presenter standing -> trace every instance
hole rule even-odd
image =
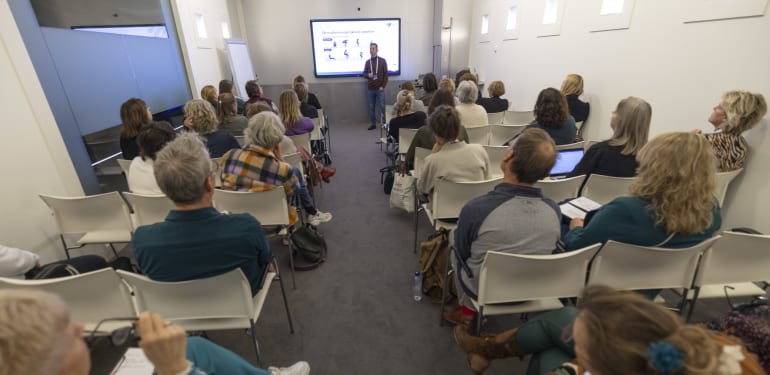
[[[388,81],[386,60],[377,56],[378,50],[378,44],[371,42],[370,49],[371,58],[365,63],[364,74],[368,81],[367,99],[369,107],[370,119],[371,123],[367,130],[372,130],[376,128],[377,121],[376,112],[377,105],[380,109],[381,123],[385,124],[385,87]]]

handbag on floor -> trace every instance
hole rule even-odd
[[[299,256],[295,258],[294,265],[295,270],[300,271],[315,269],[326,260],[327,252],[327,245],[324,238],[318,231],[306,223],[294,230],[290,235],[294,248]]]
[[[422,292],[429,297],[433,303],[441,303],[442,291],[446,277],[447,262],[449,261],[449,230],[445,228],[441,227],[425,241],[420,243],[420,253],[419,259],[421,271],[423,277]],[[446,295],[447,303],[455,298],[457,294],[454,283],[454,278],[450,278]]]
[[[396,173],[394,177],[393,189],[391,190],[389,203],[391,208],[399,208],[409,213],[414,212],[415,184],[415,178],[407,174]]]

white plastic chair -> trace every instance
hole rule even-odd
[[[245,143],[245,136],[241,136],[243,135],[239,136],[234,136],[239,145],[239,146],[243,147]]]
[[[581,142],[577,142],[568,144],[557,145],[555,146],[555,150],[559,151],[560,150],[583,149],[584,149],[584,141],[579,141]]]
[[[303,164],[301,156],[299,153],[291,153],[293,154],[284,155],[283,157],[285,162],[297,168],[301,173],[303,170]]]
[[[558,203],[566,199],[578,197],[579,190],[585,178],[585,174],[577,176],[561,179],[552,180],[546,179],[538,181],[534,186],[541,189],[543,196],[549,198]]]
[[[292,140],[296,147],[301,147],[307,151],[309,153],[313,152],[312,151],[312,150],[310,142],[310,133],[304,133],[304,134],[289,136],[288,137]]]
[[[426,157],[431,154],[432,150],[426,148],[420,147],[416,147],[415,150],[414,166],[414,170],[413,175],[416,177],[420,177],[421,169],[424,164]]]
[[[58,295],[67,303],[72,321],[84,324],[86,333],[93,330],[100,321],[110,318],[133,317],[137,316],[134,308],[129,290],[112,267],[67,277],[37,280],[23,280],[7,278],[0,278],[0,288],[33,289],[46,291]],[[126,326],[126,322],[107,322],[101,326],[105,332],[109,332],[116,328]]]
[[[224,330],[245,328],[251,331],[257,361],[260,361],[259,345],[256,336],[256,324],[263,307],[272,282],[276,276],[276,272],[266,272],[261,289],[253,296],[249,282],[239,267],[226,273],[208,278],[176,282],[164,282],[151,280],[146,276],[118,270],[119,275],[132,289],[137,311],[152,311],[190,331]],[[289,307],[284,293],[284,302],[291,333],[294,333]]]
[[[488,124],[493,125],[498,125],[503,123],[505,112],[498,112],[494,113],[487,113],[488,120]]]
[[[590,141],[584,141],[584,148],[586,151],[592,146],[598,143],[600,143],[600,141],[592,140]]]
[[[587,197],[600,204],[605,204],[618,197],[627,195],[629,186],[633,183],[636,178],[634,177],[614,177],[597,174],[591,174],[588,178],[581,192],[581,196]]]
[[[169,211],[175,209],[175,205],[169,198],[164,195],[146,195],[127,192],[123,192],[122,195],[129,203],[134,210],[133,218],[134,228],[165,221]]]
[[[689,320],[695,307],[696,300],[703,298],[762,296],[766,295],[766,291],[753,283],[770,280],[770,236],[724,231],[720,239],[714,243],[712,247],[705,250],[695,279],[692,292],[688,294],[688,299],[692,300],[688,316]]]
[[[720,207],[723,207],[725,197],[729,186],[732,180],[744,170],[741,168],[736,170],[725,172],[720,172],[716,174],[717,177],[716,182],[715,195],[719,203]]]
[[[523,131],[526,127],[526,125],[490,125],[490,132],[488,144],[491,146],[501,146],[508,141]]]
[[[319,109],[317,110],[318,114],[318,118],[320,119],[321,128],[325,130],[324,134],[324,138],[326,143],[326,149],[330,154],[331,152],[330,129],[329,122],[325,120],[327,120],[323,109]]]
[[[278,226],[289,228],[290,222],[289,209],[295,209],[289,205],[283,186],[278,186],[273,189],[261,192],[247,192],[216,189],[213,197],[214,203],[218,210],[233,213],[248,213],[257,218],[263,227]],[[289,252],[290,270],[292,277],[293,287],[296,288],[296,283],[294,273],[293,250],[293,244],[289,240]]]
[[[403,128],[399,129],[398,150],[398,154],[406,154],[417,132],[417,129]]]
[[[219,158],[211,158],[211,160],[212,164],[216,165],[218,169],[216,169],[220,172],[215,173],[214,184],[214,186],[218,188],[222,186],[221,171],[221,157]]]
[[[131,160],[120,158],[116,159],[121,169],[128,178],[130,167],[131,162],[132,164],[132,160]]]
[[[578,250],[560,254],[544,255],[526,255],[489,251],[486,255],[478,276],[478,300],[472,300],[477,312],[477,332],[480,332],[482,319],[486,315],[498,315],[551,310],[560,309],[563,305],[559,299],[579,296],[584,286],[589,263],[602,245],[598,243]],[[456,272],[466,272],[461,269]],[[522,302],[515,304],[511,302]]]
[[[535,120],[535,116],[533,111],[515,111],[509,110],[505,112],[504,117],[503,124],[510,125],[526,125],[531,123]]]
[[[117,259],[117,252],[112,243],[127,243],[131,241],[132,225],[128,206],[117,191],[103,194],[77,197],[59,197],[42,194],[38,195],[51,210],[60,233],[60,238],[67,258],[70,258],[69,250],[80,248],[87,244],[102,243],[108,243]],[[78,246],[67,246],[64,236],[69,234],[83,234],[77,241]]]
[[[701,253],[721,237],[715,236],[689,248],[681,248],[673,249],[669,248],[649,247],[627,244],[611,240],[606,243],[592,261],[588,279],[588,283],[606,284],[619,290],[667,289],[671,288],[684,290],[683,296],[678,306],[683,307],[687,291],[692,288],[693,282]]]
[[[487,145],[489,144],[489,132],[490,127],[488,125],[486,126],[474,127],[470,128],[466,128],[466,132],[467,132],[470,144],[474,144]]]
[[[310,140],[313,141],[319,141],[323,139],[323,136],[321,130],[321,121],[320,117],[316,118],[311,119],[314,125],[314,127],[310,134]]]
[[[493,146],[483,146],[485,151],[486,151],[490,161],[490,176],[493,178],[499,178],[503,177],[503,172],[500,167],[501,163],[508,148],[507,146]]]

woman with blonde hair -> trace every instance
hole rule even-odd
[[[136,139],[142,126],[152,121],[152,114],[149,108],[142,99],[136,98],[130,98],[120,106],[120,115],[122,123],[120,138],[120,145],[123,158],[127,160],[132,160],[139,155],[139,148],[136,142]]]
[[[717,168],[721,172],[743,168],[748,149],[748,145],[742,133],[754,127],[763,117],[767,111],[767,105],[764,98],[761,94],[744,91],[731,91],[724,93],[719,104],[713,108],[709,121],[715,128],[716,132],[703,135],[711,143],[717,158]],[[702,132],[698,128],[697,135]]]
[[[231,93],[224,93],[219,96],[217,111],[217,118],[219,122],[219,128],[226,130],[235,136],[242,136],[244,131],[248,124],[248,120],[245,116],[237,114],[237,100]]]
[[[576,122],[585,121],[589,115],[590,109],[590,104],[579,99],[579,96],[583,94],[583,77],[577,74],[569,74],[562,83],[561,92],[566,98],[569,110],[569,112]]]
[[[505,94],[505,87],[503,81],[492,81],[488,87],[489,98],[480,98],[479,103],[485,109],[487,113],[494,113],[505,112],[509,107],[509,103],[507,99],[502,99],[501,96]]]
[[[279,115],[286,129],[286,135],[288,136],[304,134],[313,131],[314,125],[311,119],[303,116],[300,111],[300,102],[296,93],[292,90],[284,90],[279,97]]]
[[[404,128],[417,129],[426,124],[427,116],[424,111],[415,111],[413,108],[413,103],[417,101],[414,97],[414,91],[405,90],[400,91],[397,96],[395,108],[397,116],[390,121],[388,129],[388,134],[397,142],[399,138],[399,129]]]
[[[675,132],[659,135],[644,146],[636,156],[639,163],[637,179],[629,188],[630,196],[616,198],[603,206],[592,215],[586,216],[586,222],[580,219],[573,219],[570,223],[570,230],[563,236],[566,249],[574,250],[596,243],[612,240],[636,245],[672,248],[681,248],[693,246],[712,236],[721,226],[720,209],[714,196],[716,177],[715,156],[709,144],[702,136],[684,132]]]
[[[309,87],[303,75],[296,75],[293,79],[292,84],[293,88],[297,84],[302,84],[306,87],[308,96],[307,103],[317,109],[322,109],[320,102],[315,94],[309,90]]]
[[[218,108],[218,96],[217,89],[212,85],[205,85],[201,90],[201,98],[207,101],[211,104],[214,109]]]
[[[648,102],[636,97],[629,97],[620,101],[612,114],[610,124],[614,135],[608,140],[592,145],[586,152],[581,160],[568,177],[583,175],[587,176],[593,173],[616,177],[635,177],[638,164],[635,156],[647,142],[652,111]]]
[[[206,144],[210,157],[215,158],[221,157],[228,150],[240,147],[237,141],[229,131],[222,129],[218,129],[218,120],[210,103],[202,99],[194,99],[185,103],[184,110],[185,119],[184,126],[188,129],[197,133],[206,139]]]
[[[416,87],[413,82],[407,81],[401,84],[401,90],[404,90],[410,92],[413,98],[411,108],[411,112],[426,112],[426,108],[424,104],[421,100],[416,98]],[[400,116],[398,112],[398,95],[396,99],[397,99],[392,108],[391,113],[392,117]],[[427,112],[426,115],[427,118]]]
[[[583,291],[575,308],[570,306],[540,315],[519,327],[494,336],[480,337],[468,335],[467,328],[458,325],[454,330],[456,341],[468,354],[468,362],[475,374],[483,374],[492,359],[519,356],[531,355],[526,375],[552,374],[556,375],[579,374],[608,375],[615,374],[650,375],[758,375],[765,374],[755,356],[742,347],[740,340],[693,325],[682,324],[673,312],[634,293],[619,291],[600,285],[589,285]]]

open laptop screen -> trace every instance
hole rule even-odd
[[[579,149],[570,149],[557,151],[557,158],[554,166],[550,172],[550,177],[559,176],[563,176],[569,174],[581,160],[584,154],[584,150],[581,148]]]

